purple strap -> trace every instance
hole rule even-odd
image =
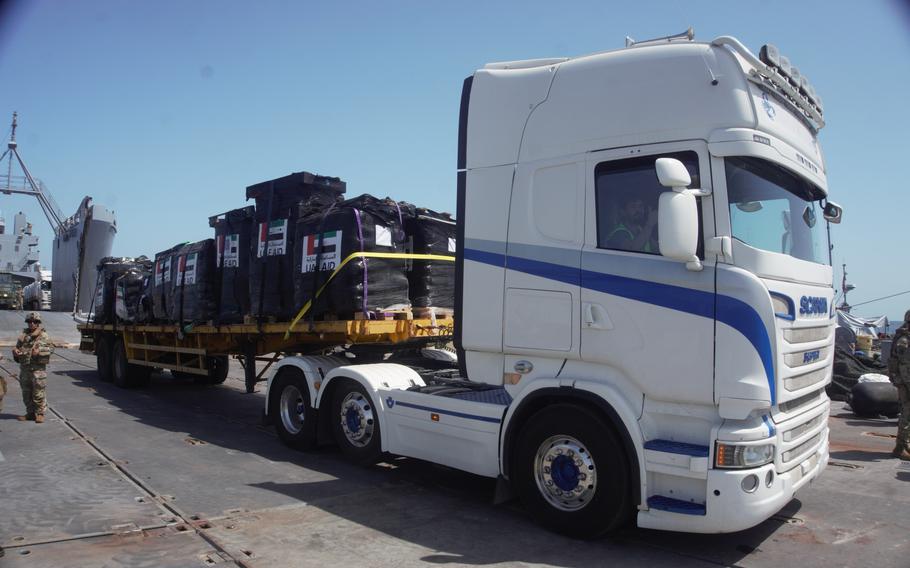
[[[362,309],[364,314],[368,316],[368,267],[367,269],[368,259],[362,257],[363,265],[363,300]],[[360,252],[364,252],[364,246],[361,216],[361,212],[357,209],[353,208],[357,225],[358,234],[358,238],[360,246]]]

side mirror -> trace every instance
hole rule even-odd
[[[686,263],[689,270],[701,270],[701,263],[696,254],[698,239],[698,218],[696,197],[689,192],[663,192],[659,197],[658,220],[658,239],[661,256]]]
[[[690,174],[681,161],[673,158],[657,158],[655,165],[656,171],[660,184],[665,187],[671,188],[675,191],[684,191],[691,182]]]
[[[824,207],[823,214],[824,218],[829,222],[834,224],[838,224],[841,222],[843,213],[843,208],[837,204],[829,201],[827,201]]]
[[[696,254],[698,239],[698,216],[696,196],[708,194],[699,190],[688,190],[687,186],[691,184],[691,176],[681,161],[673,158],[658,158],[654,164],[660,185],[673,189],[673,192],[664,192],[659,196],[658,211],[658,238],[661,256],[686,263],[688,270],[698,271],[702,269],[702,265]]]

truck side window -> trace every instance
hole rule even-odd
[[[598,164],[595,170],[598,248],[636,252],[659,255],[657,220],[658,195],[670,189],[661,186],[656,175],[655,162],[658,157],[671,157],[680,160],[687,168],[692,179],[691,188],[700,188],[698,158],[695,152],[689,151],[611,161]]]

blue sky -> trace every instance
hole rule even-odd
[[[67,216],[86,194],[116,211],[120,229],[113,251],[118,256],[152,255],[176,242],[210,237],[207,216],[244,205],[245,186],[301,169],[346,179],[349,194],[385,195],[441,210],[454,211],[457,118],[462,80],[485,62],[581,54],[622,47],[625,35],[641,39],[677,33],[693,25],[699,41],[732,34],[756,53],[763,43],[775,43],[812,81],[825,103],[827,126],[821,134],[833,199],[846,207],[844,223],[833,228],[838,288],[841,264],[847,262],[853,304],[910,289],[905,213],[910,201],[900,168],[908,163],[910,120],[905,101],[910,91],[910,9],[898,0],[782,2],[648,2],[301,2],[35,0],[0,4],[0,134],[5,138],[13,110],[20,112],[19,149],[34,175],[45,183]],[[0,208],[10,223],[15,212],[26,211],[42,240],[42,263],[49,267],[52,233],[35,201],[23,196],[0,196]],[[856,308],[856,314],[900,316],[910,304],[910,294]]]

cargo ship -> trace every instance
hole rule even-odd
[[[0,163],[8,157],[9,161],[5,176],[0,177],[0,192],[7,195],[18,194],[36,196],[55,234],[52,255],[52,285],[51,310],[71,312],[75,315],[90,312],[97,275],[97,265],[102,258],[110,256],[114,237],[117,231],[116,222],[113,212],[100,205],[94,204],[90,196],[84,197],[73,215],[65,218],[44,184],[33,177],[18,152],[18,145],[16,141],[17,113],[13,113],[11,136],[6,150],[0,157]],[[12,238],[19,239],[11,250],[31,255],[24,264],[37,263],[37,235],[33,235],[30,224],[26,225],[24,214],[16,217],[15,229]],[[7,270],[14,272],[25,269],[18,266],[23,263],[15,259]],[[13,176],[13,162],[18,164],[22,176]],[[35,270],[35,277],[40,279],[40,273]],[[6,252],[7,246],[3,245],[1,252]],[[20,225],[28,228],[20,231]]]

